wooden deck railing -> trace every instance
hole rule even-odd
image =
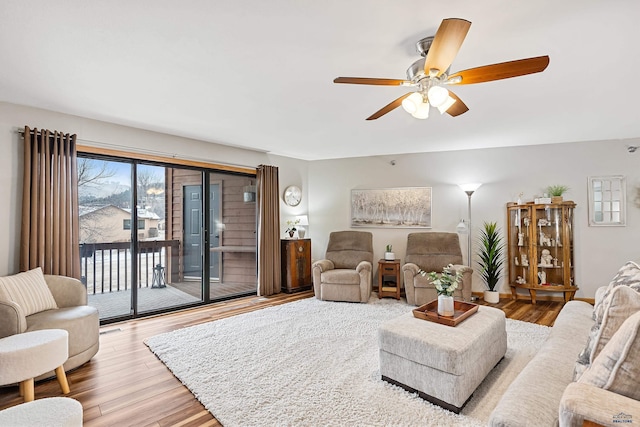
[[[110,242],[106,243],[86,243],[80,245],[82,282],[86,285],[89,294],[107,293],[126,290],[131,288],[131,242]],[[154,269],[156,269],[155,281],[160,281],[159,273],[165,282],[179,281],[179,240],[153,240],[138,242],[137,266],[138,288],[151,287],[159,284],[154,282]]]

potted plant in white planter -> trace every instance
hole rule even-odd
[[[479,260],[477,262],[481,269],[480,274],[488,289],[484,291],[484,300],[489,303],[499,303],[499,291],[495,289],[499,281],[502,274],[503,268],[504,242],[495,222],[485,222],[480,237],[480,247]]]
[[[395,260],[395,255],[392,251],[392,246],[391,244],[387,244],[386,247],[384,257],[385,260],[391,261]]]

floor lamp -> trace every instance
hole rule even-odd
[[[481,185],[481,183],[470,183],[466,184],[460,184],[459,187],[467,194],[468,198],[468,225],[467,223],[468,231],[468,266],[471,267],[472,240],[472,236],[471,208],[471,197],[475,190],[477,190]]]

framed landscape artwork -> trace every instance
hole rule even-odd
[[[431,187],[405,187],[401,188],[377,189],[351,189],[351,227],[379,227],[402,228],[431,228],[431,216],[432,194]]]

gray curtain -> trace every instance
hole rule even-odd
[[[25,271],[38,267],[42,268],[44,273],[68,276],[80,279],[79,235],[76,141],[76,135],[63,134],[56,131],[31,129],[25,125],[24,134],[24,169],[21,238],[20,259],[20,270]]]
[[[274,166],[260,165],[257,170],[258,229],[258,295],[263,296],[273,295],[280,292],[281,288],[280,251],[280,240],[279,185],[278,168]]]

